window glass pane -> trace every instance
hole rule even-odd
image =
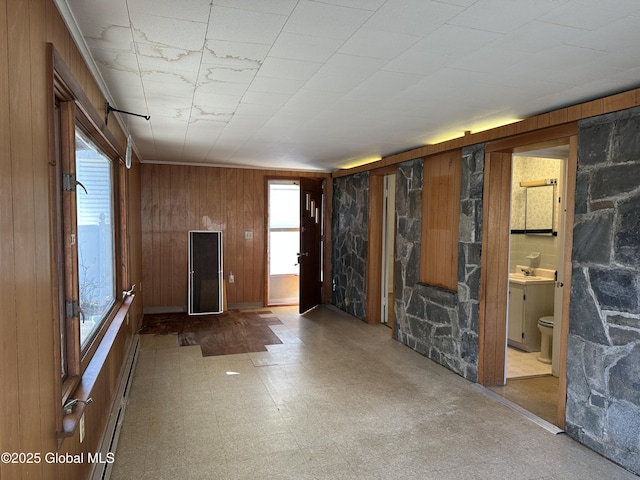
[[[76,130],[76,178],[83,186],[76,185],[78,265],[80,305],[82,311],[80,329],[81,344],[82,348],[98,328],[115,300],[115,262],[113,212],[113,174],[111,161],[104,155],[80,132]]]
[[[269,235],[269,275],[292,274],[299,274],[299,266],[297,265],[297,254],[299,247],[299,231],[271,231]]]
[[[300,212],[299,186],[294,184],[269,184],[270,193],[269,202],[269,228],[299,228]]]

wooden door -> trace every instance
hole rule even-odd
[[[298,255],[298,260],[300,264],[300,279],[299,312],[303,313],[320,304],[322,299],[322,246],[323,224],[323,180],[301,178],[300,187],[300,249]]]

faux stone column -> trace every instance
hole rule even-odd
[[[577,190],[576,194],[570,317],[567,368],[567,393],[566,430],[571,436],[636,473],[640,473],[640,195],[640,109],[636,108],[583,121],[579,125]]]
[[[366,275],[368,244],[368,212],[369,198],[368,194],[369,182],[369,171],[357,174],[334,179],[333,189],[332,252],[333,289],[332,303],[338,308],[362,320],[366,320]]]

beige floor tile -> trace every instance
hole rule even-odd
[[[320,308],[300,317],[293,308],[285,307],[272,309],[283,324],[272,328],[285,342],[261,353],[203,357],[197,347],[178,347],[175,336],[143,336],[111,479],[266,479],[457,479],[632,479],[637,478],[564,435],[554,435],[485,396],[465,380],[391,339],[388,327],[368,325],[332,308]],[[524,370],[534,355],[518,360]],[[536,360],[534,367],[549,368]]]

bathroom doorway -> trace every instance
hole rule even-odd
[[[508,297],[507,320],[507,344],[505,376],[505,386],[493,387],[494,391],[552,424],[557,426],[558,394],[558,363],[560,342],[553,342],[554,333],[559,340],[562,318],[562,290],[557,284],[558,269],[562,270],[562,243],[564,228],[565,173],[569,154],[569,144],[517,148],[512,155],[511,182]]]
[[[505,398],[512,394],[512,401],[517,404],[524,398],[532,398],[531,393],[521,393],[518,383],[527,383],[527,377],[548,379],[558,387],[535,387],[538,392],[551,389],[552,404],[550,408],[556,412],[550,422],[563,429],[566,401],[566,357],[568,333],[572,235],[572,229],[562,228],[573,223],[573,205],[577,159],[577,138],[573,124],[526,135],[486,145],[483,224],[492,228],[483,228],[482,288],[480,326],[479,383],[492,389],[501,390]],[[545,185],[544,177],[517,179],[513,166],[513,156],[547,157],[557,150],[563,151],[557,182],[563,184],[555,189],[561,194],[551,197],[564,203],[557,205],[557,228],[544,226],[527,226],[512,229],[512,186],[514,182],[524,182],[524,186]],[[524,294],[510,297],[512,279],[509,274],[521,273],[522,287],[529,286],[530,277],[538,277],[553,290],[545,292],[547,312],[534,312],[531,316],[533,320],[520,325],[520,342],[514,342],[514,332],[509,332],[508,315],[510,309],[523,308]],[[554,367],[539,361],[541,347],[536,347],[533,329],[543,338],[536,321],[541,317],[552,317],[555,330],[555,376],[551,375]],[[528,354],[546,370],[542,375],[529,372],[513,373],[514,360],[509,358],[509,346],[517,346],[522,353]],[[518,235],[532,237],[535,247],[529,242],[511,242],[512,230],[523,230]],[[553,247],[544,243],[555,244],[556,257],[554,265],[545,263],[553,253]],[[521,405],[536,415],[541,416],[533,405]],[[536,191],[528,198],[531,203],[540,191]],[[534,174],[529,168],[523,168],[527,176]],[[534,305],[532,296],[527,296],[528,305]],[[548,235],[543,241],[535,236]],[[515,272],[522,267],[527,272]]]

